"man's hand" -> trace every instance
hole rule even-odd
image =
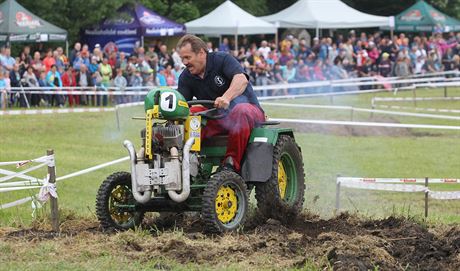
[[[216,98],[215,103],[214,101],[214,106],[217,108],[223,109],[227,109],[228,108],[230,104],[230,100],[222,96],[223,97],[220,97]]]

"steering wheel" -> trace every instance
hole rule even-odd
[[[228,112],[228,109],[219,109],[214,107],[203,111],[192,113],[192,115],[197,116],[201,116],[205,118],[213,120],[217,119],[221,119],[227,116]],[[214,106],[214,101],[212,100],[192,100],[187,102],[189,106],[195,105]]]

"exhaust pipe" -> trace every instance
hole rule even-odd
[[[138,191],[138,187],[136,179],[136,170],[137,156],[132,142],[128,140],[125,140],[123,144],[127,149],[129,153],[131,165],[131,174],[132,192],[135,200],[138,202],[143,204],[148,202],[151,198],[152,191],[148,190],[142,193]]]
[[[167,192],[170,198],[174,201],[179,203],[185,201],[188,197],[190,193],[190,169],[189,165],[190,161],[190,150],[193,144],[194,144],[195,138],[191,137],[186,142],[183,149],[182,170],[182,191],[179,195],[176,191],[171,190]]]

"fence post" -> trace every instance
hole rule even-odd
[[[51,214],[51,218],[52,230],[55,232],[59,232],[59,218],[58,203],[57,198],[55,198],[51,196],[50,198]],[[49,182],[50,183],[55,184],[56,182],[56,177],[55,166],[48,166]],[[54,150],[50,149],[48,150],[47,151],[47,155],[50,156],[54,154]]]
[[[444,97],[447,97],[447,86],[445,86],[444,89]]]
[[[425,196],[425,219],[427,218],[428,214],[428,199],[429,195],[428,188],[428,177],[425,177],[425,189],[426,187]]]
[[[118,103],[115,107],[116,121],[118,131],[120,131],[120,122],[119,118]]]
[[[341,177],[339,176],[341,175],[337,175],[336,182],[336,199],[335,210],[335,214],[336,216],[339,211],[340,207],[340,195],[341,183],[339,182],[337,182],[337,178]]]
[[[413,91],[413,96],[414,100],[413,98],[414,106],[415,107],[417,107],[416,96],[416,88],[414,88]]]

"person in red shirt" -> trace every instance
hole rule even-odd
[[[73,90],[74,89],[67,89],[70,87],[76,87],[76,77],[72,66],[68,66],[66,70],[62,75],[61,78],[63,86],[67,88],[66,90],[69,92],[68,97],[69,104],[72,108],[75,105],[79,105],[80,103],[79,95],[73,95],[71,94]]]
[[[51,67],[56,64],[55,58],[53,56],[53,52],[51,48],[47,50],[46,57],[45,57],[42,62],[45,67],[45,71],[47,72],[50,71]]]

